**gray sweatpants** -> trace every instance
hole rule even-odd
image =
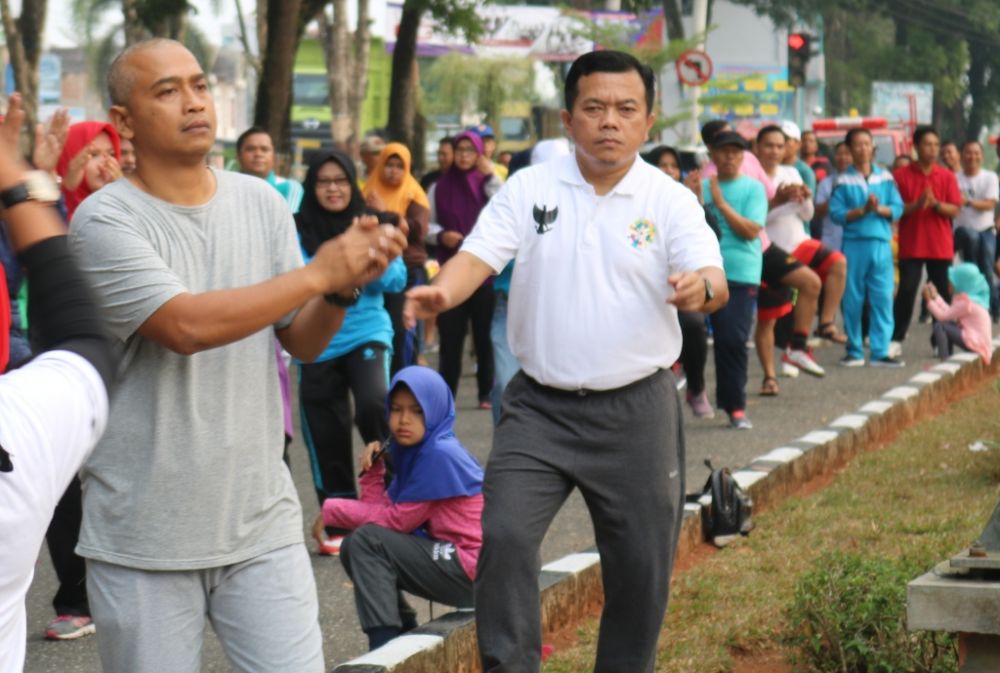
[[[188,571],[147,571],[87,560],[87,581],[93,618],[97,627],[98,649],[104,673],[196,673],[200,671],[204,630],[208,618],[220,640],[233,670],[238,673],[323,673],[324,666],[316,590],[310,560],[303,544],[295,544],[225,567]]]
[[[554,516],[575,486],[580,489],[590,513],[601,558],[605,599],[595,664],[595,673],[641,673],[653,671],[658,634],[666,609],[670,577],[683,511],[684,485],[684,447],[679,400],[671,373],[663,371],[617,390],[581,395],[543,387],[519,372],[504,393],[502,417],[496,431],[484,483],[483,543],[478,566],[475,599],[479,643],[484,673],[537,673],[540,665],[541,641],[539,600],[540,544]]]
[[[360,623],[364,631],[377,627],[400,627],[409,619],[415,619],[415,615],[400,591],[406,591],[429,600],[457,607],[471,607],[473,600],[473,584],[461,565],[454,544],[402,533],[369,523],[357,529],[346,538],[341,547],[340,558],[346,571],[354,583],[354,595]]]

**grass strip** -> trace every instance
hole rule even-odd
[[[788,499],[776,508],[755,517],[756,529],[748,536],[674,577],[669,610],[661,633],[657,669],[658,673],[729,673],[740,659],[756,653],[782,653],[786,610],[792,601],[796,579],[827,551],[857,552],[874,557],[912,559],[926,569],[955,553],[979,536],[1000,496],[1000,451],[993,442],[1000,434],[997,410],[1000,406],[1000,381],[990,381],[940,414],[902,431],[889,446],[859,455],[821,491]],[[556,652],[543,666],[543,673],[575,673],[592,670],[598,623],[594,618],[578,628],[576,644]],[[967,447],[978,440],[992,448],[976,453]]]

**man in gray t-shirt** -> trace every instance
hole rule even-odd
[[[206,614],[237,671],[323,671],[315,587],[302,533],[301,509],[283,457],[283,421],[273,346],[274,334],[288,351],[307,362],[320,353],[340,324],[354,289],[379,273],[405,246],[405,235],[365,220],[318,250],[313,262],[303,267],[291,216],[281,198],[263,180],[204,167],[204,159],[214,142],[215,114],[205,75],[191,54],[175,41],[153,40],[133,46],[118,56],[109,73],[113,120],[124,137],[133,139],[140,160],[135,175],[106,187],[80,206],[72,223],[72,243],[124,354],[119,387],[112,402],[107,432],[83,470],[84,515],[78,552],[88,559],[88,584],[104,670],[137,673],[198,671]]]

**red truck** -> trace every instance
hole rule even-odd
[[[896,156],[912,154],[912,132],[907,125],[890,126],[886,118],[882,117],[839,117],[835,118],[814,120],[812,128],[820,144],[828,149],[828,156],[832,156],[835,145],[844,139],[848,130],[859,127],[868,129],[872,134],[876,150],[874,160],[882,165],[891,166]]]

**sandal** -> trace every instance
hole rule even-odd
[[[779,387],[777,379],[772,376],[765,376],[762,383],[759,394],[762,396],[777,396],[779,393]]]
[[[843,344],[847,343],[847,339],[846,335],[840,333],[834,323],[830,322],[826,323],[821,323],[814,332],[814,335],[830,341],[837,344]]]

